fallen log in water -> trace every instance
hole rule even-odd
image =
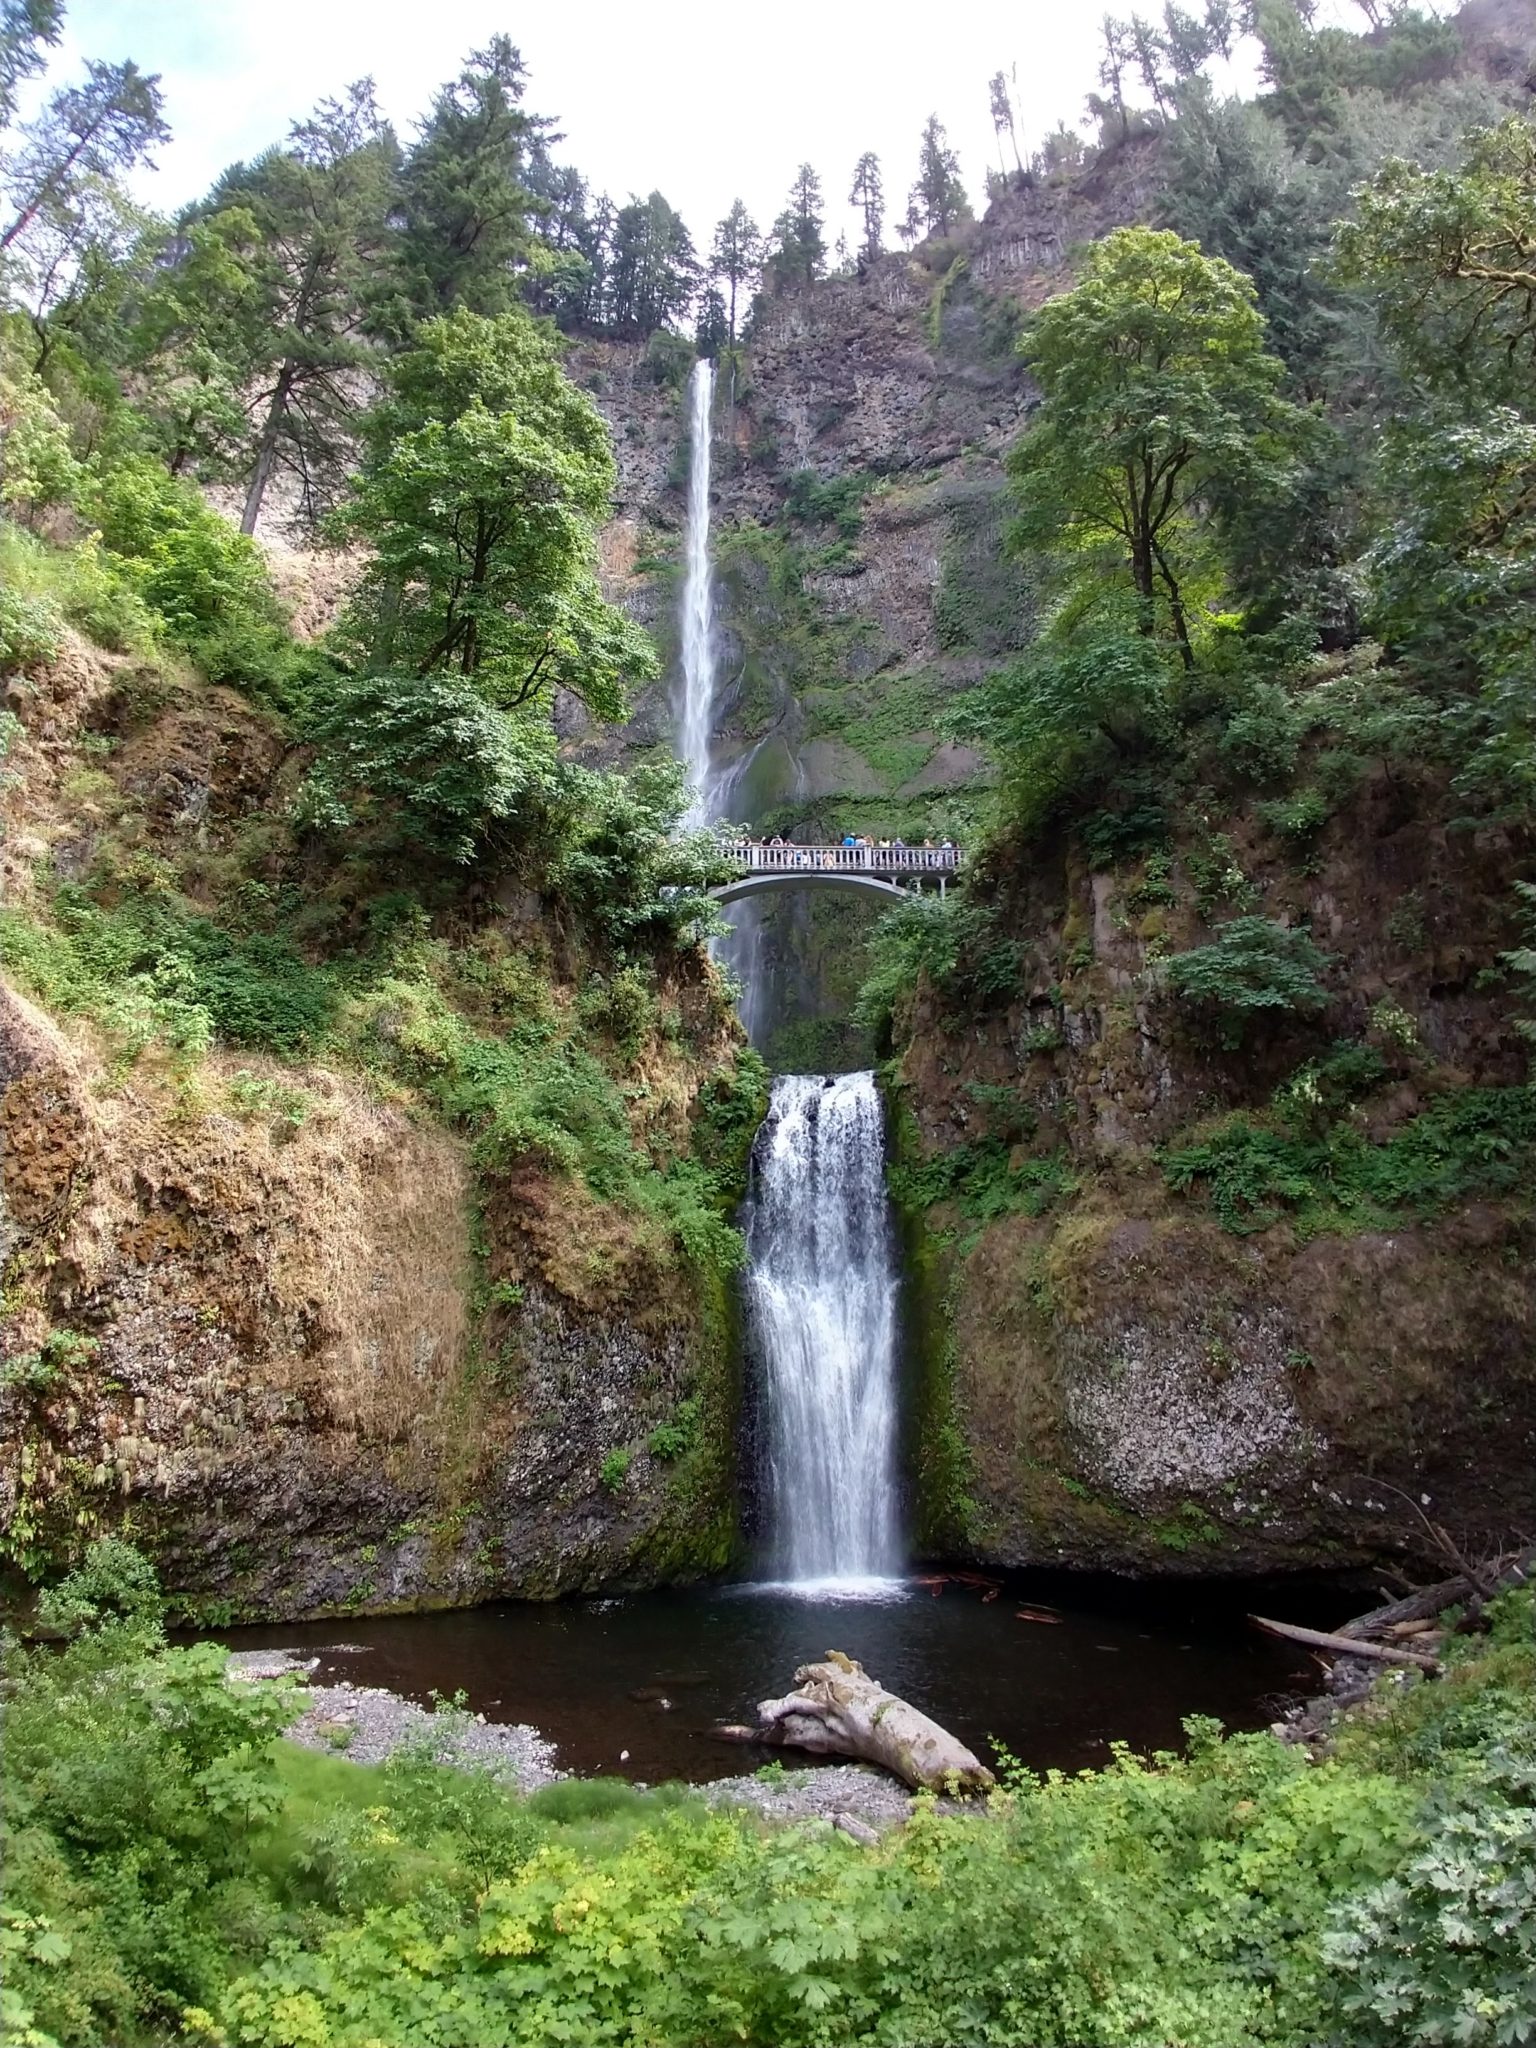
[[[1439,1659],[1427,1653],[1321,1631],[1250,1615],[1249,1620],[1268,1633],[1340,1655],[1414,1667],[1429,1671],[1439,1670]]]
[[[880,1765],[914,1788],[944,1791],[984,1791],[995,1784],[994,1776],[958,1739],[865,1673],[860,1664],[837,1651],[830,1651],[824,1661],[800,1667],[795,1673],[796,1689],[781,1699],[761,1702],[755,1740],[801,1748],[820,1754],[845,1755]]]

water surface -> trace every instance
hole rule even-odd
[[[1184,1715],[1212,1715],[1231,1728],[1259,1728],[1275,1718],[1281,1699],[1315,1688],[1316,1668],[1306,1653],[1257,1634],[1243,1620],[1247,1607],[1328,1626],[1352,1611],[1350,1597],[1299,1587],[1148,1587],[1048,1573],[999,1581],[998,1591],[946,1581],[937,1591],[911,1580],[857,1594],[822,1588],[724,1586],[552,1604],[508,1603],[451,1613],[323,1622],[218,1632],[235,1649],[288,1645],[321,1659],[320,1676],[389,1687],[419,1701],[461,1690],[490,1720],[530,1722],[558,1745],[558,1763],[567,1771],[695,1781],[753,1768],[771,1753],[722,1743],[710,1735],[712,1723],[753,1719],[756,1701],[789,1690],[795,1666],[839,1648],[985,1755],[994,1738],[1035,1769],[1099,1766],[1116,1739],[1142,1750],[1179,1745]],[[1019,1607],[1049,1603],[1063,1618],[1054,1625],[1017,1619]]]

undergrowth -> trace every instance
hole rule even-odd
[[[1301,1233],[1370,1227],[1407,1217],[1431,1216],[1469,1197],[1507,1193],[1528,1185],[1536,1152],[1536,1086],[1466,1089],[1433,1102],[1403,1128],[1373,1143],[1347,1113],[1311,1129],[1296,1112],[1294,1081],[1264,1114],[1238,1112],[1224,1119],[1195,1143],[1167,1148],[1160,1157],[1165,1178],[1175,1190],[1203,1189],[1224,1228],[1240,1235],[1262,1231],[1288,1216]]]
[[[447,1702],[421,1740],[381,1767],[291,1749],[277,1734],[298,1705],[286,1685],[229,1686],[218,1647],[167,1648],[145,1575],[122,1545],[105,1545],[42,1608],[63,1649],[6,1648],[5,2037],[40,2048],[222,2041],[230,2048],[533,2048],[566,2041],[689,2048],[730,2038],[749,2048],[1004,2041],[1117,2048],[1304,2048],[1321,2040],[1489,2048],[1519,2039],[1536,1919],[1530,1590],[1497,1602],[1492,1636],[1454,1643],[1441,1685],[1389,1685],[1322,1764],[1264,1734],[1221,1738],[1215,1723],[1190,1721],[1187,1753],[1140,1760],[1120,1748],[1106,1770],[1040,1778],[1001,1757],[1004,1786],[985,1817],[940,1813],[931,1802],[870,1850],[825,1827],[778,1828],[702,1805],[684,1789],[567,1782],[528,1797],[433,1760],[464,1709]]]

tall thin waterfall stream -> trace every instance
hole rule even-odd
[[[692,800],[685,823],[699,825],[717,817],[712,751],[716,688],[716,653],[712,564],[710,550],[711,428],[714,381],[713,364],[702,358],[694,365],[689,384],[689,437],[690,455],[685,546],[686,564],[681,623],[681,692],[678,704],[678,749],[689,776]]]
[[[833,1077],[781,1076],[774,1083],[769,1116],[757,1143],[747,1224],[749,1313],[761,1374],[772,1569],[785,1580],[835,1586],[889,1580],[901,1567],[897,1477],[897,1269],[885,1184],[882,1109],[871,1073]]]
[[[782,1076],[775,1082],[770,1113],[757,1146],[749,1224],[747,1292],[762,1374],[772,1569],[784,1580],[822,1585],[886,1580],[900,1569],[896,1471],[896,1265],[884,1180],[882,1112],[871,1074],[836,1077]],[[710,536],[712,365],[701,358],[691,373],[689,389],[689,473],[677,739],[693,792],[687,823],[707,823],[717,816],[721,787],[711,754],[717,706],[717,655]],[[740,924],[722,952],[741,977],[748,1017],[753,963],[750,933]]]

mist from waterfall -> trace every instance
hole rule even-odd
[[[785,1075],[774,1080],[769,1113],[755,1146],[746,1228],[749,1256],[745,1288],[755,1354],[761,1374],[769,1565],[779,1579],[806,1584],[872,1585],[898,1574],[902,1565],[897,1479],[897,1256],[885,1184],[882,1110],[872,1073],[837,1076]]]
[[[711,427],[714,375],[712,362],[700,357],[691,373],[689,387],[690,457],[685,545],[686,567],[682,612],[682,687],[678,721],[679,752],[688,772],[692,801],[683,823],[691,827],[713,822],[716,815],[712,753],[716,684],[716,644],[710,534]]]

